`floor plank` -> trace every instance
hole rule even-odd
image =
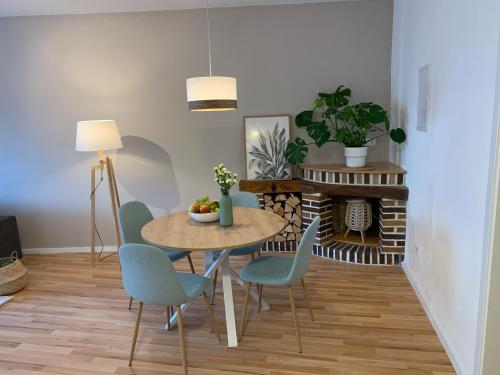
[[[310,321],[299,284],[294,289],[303,343],[303,354],[297,353],[286,288],[264,288],[264,297],[271,306],[271,310],[258,313],[254,303],[249,307],[249,320],[243,340],[238,348],[227,349],[225,338],[220,342],[210,333],[208,316],[201,298],[190,306],[184,316],[190,375],[216,375],[227,374],[293,375],[302,374],[337,375],[450,375],[455,373],[415,294],[401,269],[394,267],[366,267],[339,263],[315,257],[306,278],[316,321]],[[46,255],[28,255],[22,260],[30,270],[28,287],[15,295],[14,300],[0,307],[0,374],[59,374],[63,375],[100,374],[182,374],[177,329],[167,332],[162,329],[166,316],[163,306],[145,305],[133,368],[127,366],[137,304],[128,312],[128,297],[122,288],[118,257],[112,256],[91,269],[88,254],[50,254]],[[219,282],[214,310],[221,332],[225,332],[223,301]],[[241,315],[244,292],[234,284],[237,321]],[[230,258],[234,268],[242,267],[248,258]],[[201,271],[203,266],[202,254],[194,254],[195,267]],[[188,271],[188,261],[181,260],[175,264],[179,270]]]

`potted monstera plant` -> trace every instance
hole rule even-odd
[[[299,137],[287,146],[286,155],[288,162],[294,165],[302,163],[309,150],[309,146],[313,144],[320,147],[329,142],[337,142],[344,145],[346,163],[346,167],[362,167],[366,165],[367,143],[382,136],[390,136],[391,140],[399,144],[405,141],[406,135],[403,129],[399,128],[390,129],[388,114],[381,106],[371,102],[364,102],[356,104],[350,104],[351,90],[341,85],[332,93],[319,93],[317,98],[314,102],[311,110],[304,111],[298,114],[295,119],[296,125],[305,129],[312,142],[307,142]]]

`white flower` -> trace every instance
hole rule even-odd
[[[219,186],[219,188],[223,194],[227,194],[233,185],[237,183],[236,176],[238,175],[227,169],[221,162],[218,167],[214,167],[214,180]]]

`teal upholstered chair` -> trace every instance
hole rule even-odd
[[[154,219],[153,216],[147,206],[143,203],[139,201],[131,201],[122,205],[119,209],[119,221],[122,240],[126,244],[132,243],[139,244],[145,244],[141,234],[143,226]],[[160,248],[168,257],[172,261],[176,261],[185,257],[187,257],[192,272],[195,273],[195,271],[192,260],[188,251],[179,251],[166,248]],[[129,302],[129,309],[130,311],[132,300],[132,296]]]
[[[177,273],[171,261],[165,252],[153,246],[142,244],[125,244],[120,247],[119,254],[124,288],[130,296],[139,301],[139,305],[133,337],[129,362],[131,367],[134,354],[142,312],[143,304],[151,304],[177,306],[177,315],[179,331],[179,337],[184,371],[187,375],[187,359],[184,340],[184,330],[181,309],[181,305],[192,301],[202,295],[208,310],[211,326],[220,341],[218,328],[205,291],[209,286],[210,282],[208,278],[191,273]]]
[[[309,267],[312,256],[313,244],[320,220],[318,215],[305,231],[299,245],[294,257],[276,256],[267,256],[259,257],[249,262],[240,272],[240,278],[247,283],[246,293],[242,319],[240,325],[240,341],[243,335],[245,327],[250,294],[250,290],[252,283],[261,285],[260,292],[261,299],[263,286],[287,286],[295,331],[297,338],[299,352],[302,352],[302,348],[298,321],[291,286],[300,280],[304,293],[304,295],[312,321],[314,318],[306,286],[303,278]]]
[[[250,192],[234,192],[229,194],[231,196],[233,207],[260,208],[260,210],[261,206],[259,200],[256,195]],[[239,256],[250,255],[254,260],[255,254],[260,252],[263,243],[253,245],[234,249],[230,251],[230,256]],[[216,284],[217,280],[218,270],[216,270],[214,277],[213,287],[212,294],[212,305],[214,301]]]
[[[232,200],[233,207],[258,208],[260,209],[261,207],[258,197],[254,194],[250,192],[234,192],[229,194]],[[259,252],[262,246],[262,243],[257,244],[231,250],[230,255],[231,256],[254,255]]]

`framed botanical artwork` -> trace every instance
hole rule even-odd
[[[247,179],[253,180],[258,179],[292,179],[292,169],[286,158],[285,153],[290,137],[290,115],[271,115],[269,116],[248,116],[244,117],[245,146],[246,150],[246,171]]]

